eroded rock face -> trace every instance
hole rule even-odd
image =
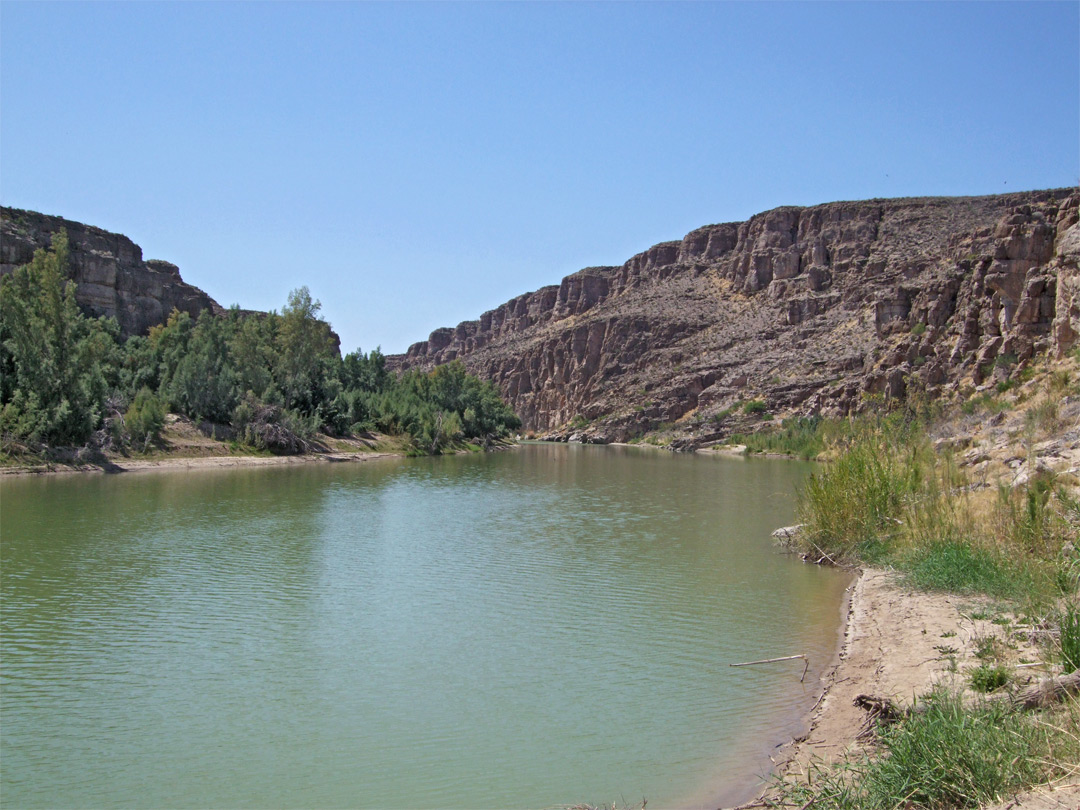
[[[389,362],[393,368],[429,367],[460,358],[472,372],[497,383],[529,429],[554,436],[575,435],[587,440],[622,440],[670,421],[707,432],[710,418],[741,402],[762,398],[770,411],[839,414],[858,408],[867,396],[902,397],[913,389],[935,390],[1010,372],[1036,354],[1068,352],[1080,339],[1080,235],[1075,188],[984,197],[877,200],[774,209],[744,222],[705,226],[676,242],[660,243],[617,267],[588,268],[451,329],[441,329]],[[591,423],[582,431],[580,416]]]
[[[94,317],[115,317],[124,336],[145,334],[150,327],[164,322],[174,308],[197,317],[205,308],[220,313],[224,311],[209,295],[182,280],[177,266],[165,261],[143,259],[141,248],[125,236],[58,217],[6,207],[0,209],[0,277],[31,261],[35,250],[50,247],[52,235],[62,229],[67,231],[70,248],[70,274],[76,285],[76,300],[85,313]]]

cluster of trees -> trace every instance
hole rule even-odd
[[[289,452],[303,449],[316,430],[338,435],[374,430],[409,437],[417,451],[435,453],[460,440],[499,438],[521,425],[492,385],[468,374],[460,363],[449,364],[429,373],[414,371],[398,375],[388,372],[381,351],[353,352],[342,358],[331,327],[319,317],[320,306],[305,286],[291,293],[281,313],[243,313],[235,307],[223,316],[204,311],[197,319],[177,311],[146,335],[121,340],[115,320],[86,318],[78,308],[67,272],[69,249],[66,233],[56,234],[51,251],[38,250],[32,261],[0,281],[0,431],[7,437],[56,447],[123,441],[145,446],[162,428],[167,410],[232,429],[238,439],[254,446]]]

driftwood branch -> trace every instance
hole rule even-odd
[[[804,660],[804,669],[801,677],[800,682],[804,681],[809,665],[808,657],[804,654],[799,654],[795,655],[737,663],[732,663],[728,666],[735,667],[741,667],[754,665],[772,663],[800,659]]]
[[[1014,694],[1005,694],[991,698],[995,700],[1008,700],[1014,707],[1024,710],[1028,710],[1044,707],[1060,701],[1069,695],[1080,692],[1080,670],[1070,673],[1044,679],[1028,686]]]
[[[864,723],[858,734],[858,738],[866,738],[874,733],[875,728],[883,726],[889,726],[904,718],[910,712],[899,707],[889,698],[860,694],[852,701],[856,707],[864,709],[867,713]]]

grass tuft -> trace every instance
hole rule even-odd
[[[1060,637],[1059,641],[1060,655],[1064,673],[1070,673],[1080,669],[1080,609],[1074,604],[1067,604],[1059,619]]]
[[[898,411],[883,417],[872,415],[847,423],[843,431],[826,422],[813,427],[834,460],[810,476],[799,494],[799,520],[806,528],[803,540],[807,554],[824,554],[834,561],[857,559],[898,569],[914,587],[1021,600],[1046,606],[1080,578],[1080,557],[1075,550],[1080,506],[1052,474],[1041,473],[1023,485],[979,492],[950,455],[934,453],[922,420]]]
[[[970,672],[969,677],[970,684],[975,691],[983,693],[993,692],[1005,686],[1010,680],[1010,672],[1006,667],[999,665],[984,662]]]
[[[946,591],[963,594],[984,594],[1000,598],[1014,598],[1023,596],[1029,587],[1030,577],[1017,562],[994,550],[976,547],[962,541],[950,540],[930,544],[913,549],[898,561],[910,585],[925,590]]]
[[[1078,710],[1074,699],[1052,723],[1039,716],[1013,712],[1006,702],[987,702],[967,709],[959,696],[939,689],[924,699],[924,711],[914,713],[882,732],[880,754],[836,767],[815,769],[809,782],[777,784],[785,805],[812,806],[816,810],[892,810],[896,808],[972,808],[998,800],[1020,788],[1062,774],[1065,763],[1074,762],[1079,753],[1075,730]]]

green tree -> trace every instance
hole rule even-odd
[[[312,298],[309,289],[304,286],[291,292],[278,322],[277,348],[278,354],[275,377],[286,408],[294,409],[306,415],[314,415],[324,403],[332,401],[340,389],[337,371],[340,359],[337,343],[328,324],[317,317],[322,305]]]
[[[239,398],[228,350],[228,323],[209,310],[203,310],[195,325],[186,336],[182,353],[176,352],[169,357],[176,360],[162,384],[163,393],[176,409],[194,418],[220,423],[228,422]]]
[[[132,442],[142,445],[143,449],[158,438],[165,422],[166,412],[165,403],[161,400],[147,387],[143,387],[137,394],[124,415],[124,426]]]
[[[116,322],[86,318],[76,304],[74,284],[68,278],[69,247],[66,232],[54,234],[51,250],[37,250],[32,261],[0,281],[0,369],[4,374],[0,427],[6,434],[51,444],[80,444],[88,440],[99,423],[105,395],[109,386],[106,371],[115,372],[117,353]]]
[[[385,388],[389,379],[389,373],[386,369],[386,358],[378,347],[366,355],[359,349],[346,355],[343,360],[342,367],[341,381],[345,390],[356,390],[368,392],[379,392]]]
[[[240,392],[251,392],[258,398],[263,398],[273,384],[273,374],[276,358],[274,339],[277,332],[279,316],[272,314],[265,315],[242,315],[235,309],[230,311],[229,318],[233,330],[228,342],[231,364],[235,374],[236,383]]]

